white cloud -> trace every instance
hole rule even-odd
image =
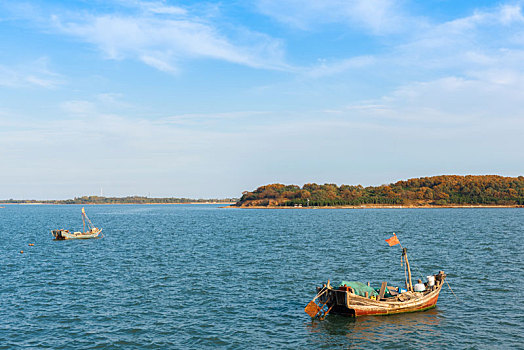
[[[125,100],[125,95],[121,93],[111,93],[101,93],[96,96],[96,102],[101,105],[101,108],[129,108],[134,106],[130,103]]]
[[[156,14],[179,15],[186,15],[188,11],[180,7],[165,5],[165,2],[138,2],[139,6],[144,10]]]
[[[361,1],[309,1],[287,0],[283,1],[261,0],[257,2],[259,10],[288,24],[305,29],[311,28],[315,30],[324,23],[335,23],[342,27],[346,25],[354,26],[359,24],[370,33],[384,35],[402,32],[403,36],[390,36],[391,40],[379,51],[369,55],[360,50],[356,56],[345,58],[333,58],[319,59],[319,64],[295,70],[305,77],[312,78],[338,77],[343,76],[347,78],[347,86],[360,81],[362,85],[370,84],[380,87],[386,84],[380,81],[382,77],[390,84],[389,88],[415,81],[433,80],[439,77],[454,76],[475,79],[477,72],[496,71],[503,66],[509,71],[519,72],[524,70],[524,59],[519,59],[524,53],[524,23],[520,5],[503,5],[473,11],[471,15],[441,23],[431,23],[430,17],[421,18],[411,14],[402,7],[406,2],[385,1],[380,3]],[[384,28],[380,25],[382,17],[386,17],[394,21]]]
[[[461,130],[494,123],[499,123],[503,126],[511,126],[512,129],[524,126],[524,74],[510,71],[487,71],[478,74],[476,78],[447,77],[425,82],[413,82],[400,87],[391,93],[379,99],[348,106],[346,109],[337,111],[340,117],[365,121],[379,125],[389,125],[392,121],[399,127],[407,129],[411,127],[426,127],[448,133],[456,129]]]
[[[105,194],[126,195],[151,192],[160,195],[199,197],[237,195],[261,184],[275,181],[296,183],[308,181],[373,184],[387,182],[384,173],[393,180],[415,174],[448,171],[452,173],[459,171],[472,172],[497,171],[493,164],[501,159],[508,162],[519,157],[524,141],[520,136],[524,123],[523,113],[515,114],[511,107],[524,111],[522,92],[507,93],[523,85],[524,77],[508,85],[497,85],[495,91],[488,80],[450,77],[429,82],[409,84],[382,98],[335,111],[309,111],[304,113],[262,112],[254,111],[179,115],[151,120],[106,113],[104,106],[106,100],[120,99],[120,95],[97,96],[92,100],[67,101],[62,106],[70,117],[51,120],[19,119],[6,113],[0,114],[0,158],[5,167],[13,170],[1,174],[0,191],[9,197],[52,198],[97,193],[103,184]],[[81,160],[88,160],[89,172],[79,164]],[[513,171],[522,171],[522,164],[516,164]],[[508,104],[508,110],[499,109],[502,104]],[[501,118],[493,118],[493,113],[499,113]]]
[[[94,114],[96,110],[95,105],[91,102],[83,100],[71,100],[73,101],[67,101],[63,102],[60,106],[63,111],[69,114],[78,115],[89,115]]]
[[[152,3],[138,2],[138,7],[144,11],[132,14],[115,13],[109,14],[88,14],[84,15],[70,14],[52,15],[55,30],[76,37],[95,45],[110,59],[123,59],[132,58],[137,59],[157,69],[171,73],[176,72],[178,61],[190,58],[205,58],[221,60],[256,68],[271,69],[288,69],[283,60],[282,42],[266,35],[237,28],[238,33],[244,38],[241,42],[235,42],[219,30],[217,25],[208,20],[191,15],[185,10],[175,7],[168,7]]]
[[[309,29],[320,24],[331,23],[343,24],[349,26],[361,27],[373,34],[379,35],[401,31],[414,19],[406,16],[401,7],[401,2],[393,0],[325,0],[321,1],[311,0],[256,0],[257,7],[261,12],[276,19],[281,22],[303,29]]]
[[[16,88],[33,86],[51,89],[63,84],[62,76],[49,69],[49,63],[47,58],[43,57],[31,62],[17,64],[8,66],[4,65],[0,65],[0,86]]]
[[[482,46],[495,45],[500,47],[511,43],[512,36],[508,35],[504,30],[509,26],[512,26],[513,31],[519,33],[523,32],[524,18],[522,15],[522,10],[520,6],[510,6],[506,5],[493,8],[475,11],[472,15],[428,27],[424,30],[415,33],[414,37],[418,39],[417,44],[422,47],[422,42],[426,42],[426,47],[432,47],[439,48],[451,45],[466,45],[470,47],[474,45]]]
[[[372,56],[359,56],[351,58],[340,60],[332,62],[328,62],[327,60],[321,60],[320,64],[310,69],[306,69],[306,75],[312,78],[318,78],[338,74],[344,72],[348,70],[356,70],[365,68],[370,66],[374,64],[377,60]]]
[[[93,117],[104,115],[112,115],[116,113],[120,113],[123,111],[127,111],[131,108],[135,108],[136,106],[125,100],[125,96],[120,93],[101,93],[94,96],[92,99],[74,100],[63,101],[59,105],[60,110],[65,113],[65,116],[74,118]]]
[[[135,10],[137,9],[144,13],[160,14],[175,15],[185,15],[188,11],[182,7],[178,6],[167,5],[165,0],[156,1],[128,0],[127,0],[110,0],[111,3],[117,4],[124,8]]]
[[[328,58],[315,65],[305,63],[298,78],[255,81],[270,87],[237,96],[270,101],[264,112],[250,111],[205,114],[191,113],[149,120],[126,117],[120,109],[132,107],[121,94],[106,92],[76,99],[74,95],[60,105],[60,118],[18,121],[19,113],[0,111],[0,154],[3,164],[14,171],[2,174],[4,188],[60,188],[62,183],[71,183],[72,189],[90,183],[106,181],[122,185],[120,194],[126,195],[152,184],[159,193],[177,195],[213,194],[210,183],[225,188],[252,189],[244,182],[247,176],[254,186],[272,179],[297,183],[296,177],[303,173],[306,180],[333,181],[333,173],[346,183],[354,167],[361,168],[364,175],[381,174],[401,166],[405,173],[443,169],[471,160],[467,172],[480,171],[479,163],[491,170],[502,157],[506,166],[522,171],[521,164],[515,162],[524,146],[521,133],[524,128],[524,32],[521,7],[511,5],[476,11],[470,16],[443,23],[416,26],[416,30],[379,47],[372,55],[356,50],[358,56],[346,58]],[[212,19],[192,15],[191,10],[166,5],[162,2],[126,2],[136,13],[61,13],[55,16],[54,30],[93,44],[109,59],[133,59],[172,74],[177,72],[186,59],[214,59],[254,67],[292,70],[284,63],[282,42],[266,35],[236,28],[233,33],[222,31]],[[347,25],[360,27],[373,34],[388,35],[420,21],[404,14],[394,2],[382,2],[382,9],[369,8],[365,2],[321,1],[260,2],[266,11],[300,27],[310,28],[318,23],[335,23],[345,30]],[[14,67],[0,66],[0,86],[56,86],[61,79],[43,64],[39,69],[26,65]],[[96,160],[90,173],[76,167],[79,158]],[[199,192],[188,193],[170,192],[170,186]],[[303,76],[318,80],[304,82]],[[240,165],[248,173],[236,171]],[[39,172],[30,171],[28,163]]]
[[[161,119],[161,123],[169,124],[189,128],[198,128],[202,129],[206,128],[211,129],[216,131],[221,130],[225,130],[232,131],[241,129],[245,130],[256,120],[255,124],[271,123],[271,122],[275,116],[274,112],[251,111],[240,111],[238,112],[226,112],[204,113],[193,113],[174,115]],[[279,113],[279,119],[283,117],[283,113]]]
[[[336,0],[314,1],[284,0],[285,1],[259,0],[257,4],[260,11],[289,24],[304,28],[318,29],[323,23],[332,22],[343,26],[361,24],[374,34],[395,34],[397,29],[402,32],[403,36],[394,36],[382,50],[372,55],[367,55],[362,51],[355,57],[322,60],[320,64],[309,69],[301,69],[310,77],[322,77],[357,70],[375,72],[383,71],[383,74],[391,76],[395,73],[405,71],[406,80],[414,76],[420,80],[423,75],[441,70],[445,74],[459,75],[466,71],[478,68],[495,67],[502,64],[508,50],[512,50],[512,56],[517,52],[523,52],[524,34],[524,18],[520,4],[501,5],[489,8],[474,10],[471,15],[441,23],[431,22],[430,17],[424,18],[411,14],[403,6],[406,2],[390,1],[340,1]],[[523,62],[512,61],[511,68],[522,69]],[[389,23],[384,27],[380,23]]]
[[[519,6],[500,6],[494,8],[475,11],[472,15],[446,22],[425,27],[404,37],[402,42],[390,45],[390,49],[373,56],[372,65],[359,67],[361,72],[368,72],[370,76],[380,74],[390,80],[396,80],[399,85],[414,81],[434,80],[439,77],[453,76],[476,79],[477,75],[487,71],[498,72],[499,77],[506,81],[511,78],[507,74],[521,75],[524,70],[524,41],[518,38],[524,38],[524,22],[519,19],[523,13]],[[337,67],[345,67],[336,61],[321,68],[326,71],[332,70],[338,72]],[[503,80],[495,79],[494,82]]]
[[[507,25],[509,25],[516,22],[520,23],[524,22],[524,17],[522,14],[522,9],[520,5],[505,5],[501,7],[501,8],[499,17],[502,24]]]
[[[115,195],[127,195],[151,191],[160,195],[186,196],[195,197],[236,195],[236,190],[230,192],[219,184],[220,180],[213,178],[214,174],[220,174],[221,180],[228,176],[235,165],[235,152],[230,143],[235,140],[246,141],[243,136],[230,133],[180,127],[167,119],[150,120],[129,118],[116,115],[104,114],[95,111],[86,118],[65,118],[50,120],[8,118],[5,123],[6,127],[0,128],[0,159],[6,168],[13,169],[0,175],[0,192],[10,197],[19,197],[33,198],[41,193],[40,198],[55,198],[59,192],[65,197],[88,193],[92,187],[97,192],[101,183],[106,191]],[[83,101],[72,101],[64,105],[71,112],[91,111],[92,105]],[[4,118],[0,116],[0,125],[4,125]]]
[[[171,73],[177,73],[177,68],[172,65],[169,58],[162,58],[154,57],[150,55],[143,55],[139,57],[140,60],[148,65],[153,67],[161,71]]]

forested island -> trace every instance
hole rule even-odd
[[[152,198],[144,196],[112,197],[94,196],[84,196],[80,197],[75,197],[74,199],[58,200],[18,200],[12,199],[4,200],[0,200],[0,204],[87,204],[164,204],[178,204],[201,203],[222,203],[226,204],[235,203],[239,200],[235,198],[217,199],[201,199],[179,198],[174,198],[170,197],[164,198]]]
[[[251,192],[246,191],[234,206],[241,207],[338,207],[344,206],[355,207],[369,206],[376,207],[400,206],[404,207],[451,206],[524,206],[524,176],[514,177],[506,177],[494,175],[470,175],[466,176],[450,175],[414,178],[385,185],[364,187],[360,185],[354,186],[350,185],[322,184],[308,183],[301,187],[294,185],[273,184],[262,186]]]

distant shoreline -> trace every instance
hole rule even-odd
[[[229,204],[233,204],[236,202],[195,202],[173,203],[158,203],[154,202],[146,203],[59,203],[37,202],[28,202],[14,203],[0,202],[0,206],[24,205],[179,205],[190,204],[194,205],[199,204],[220,204],[225,205]]]
[[[371,205],[349,206],[295,206],[236,206],[234,202],[196,202],[174,203],[100,203],[55,203],[37,202],[15,203],[4,203],[0,202],[0,208],[5,208],[5,206],[30,205],[65,205],[69,206],[74,205],[78,206],[83,205],[189,205],[206,205],[210,204],[225,205],[219,208],[242,209],[425,209],[448,208],[524,208],[524,205],[447,205],[443,206],[433,205],[424,205],[420,206],[412,205]]]
[[[304,206],[300,207],[290,206],[236,206],[232,205],[223,208],[253,209],[426,209],[449,208],[518,208],[524,208],[524,205],[447,205],[443,206],[433,205],[425,205],[421,206],[409,205],[404,206],[400,205],[371,205],[349,206]]]

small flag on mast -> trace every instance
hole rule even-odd
[[[392,234],[394,235],[390,238],[385,240],[389,245],[389,246],[393,246],[397,244],[400,244],[400,242],[397,237],[395,233]]]

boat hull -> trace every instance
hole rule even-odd
[[[76,232],[72,233],[67,230],[53,230],[52,233],[55,240],[60,240],[81,239],[89,239],[96,238],[101,234],[102,230],[98,230],[94,232]]]
[[[407,292],[402,294],[395,298],[389,298],[378,301],[360,296],[352,293],[348,291],[335,289],[331,287],[327,287],[327,291],[321,296],[319,301],[323,304],[325,303],[330,310],[330,314],[337,314],[347,316],[356,317],[370,315],[375,315],[379,316],[422,311],[430,309],[436,306],[438,299],[444,280],[442,278],[437,286],[433,287],[433,290],[427,291],[423,293],[415,292]]]

